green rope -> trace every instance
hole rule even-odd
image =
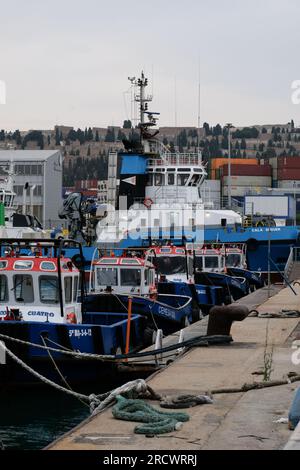
[[[189,420],[189,415],[185,413],[173,413],[163,412],[159,410],[139,399],[127,399],[119,395],[116,398],[117,402],[112,411],[113,416],[118,419],[129,421],[135,421],[145,423],[145,425],[137,426],[135,427],[134,432],[138,434],[148,434],[153,435],[171,432],[178,429],[178,424]]]

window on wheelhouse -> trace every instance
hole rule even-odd
[[[226,255],[226,266],[229,267],[237,267],[241,266],[241,255],[236,253],[233,253]]]
[[[178,186],[185,186],[188,180],[190,175],[188,174],[182,174],[178,173],[177,178],[177,182]]]
[[[156,173],[154,174],[155,186],[162,186],[164,183],[164,178],[165,176],[161,173]]]
[[[49,304],[53,303],[58,303],[59,301],[59,296],[58,277],[54,276],[40,276],[39,281],[39,288],[40,302]]]
[[[153,269],[145,269],[144,276],[145,274],[145,285],[148,286],[154,284],[155,280],[155,274]]]
[[[196,256],[195,259],[195,263],[196,269],[198,269],[200,271],[204,270],[203,269],[203,257],[201,256]]]
[[[97,284],[100,286],[117,286],[118,282],[117,269],[115,268],[97,268],[96,271],[97,280]]]
[[[166,176],[168,176],[168,185],[174,185],[175,183],[175,175],[174,173],[170,173]]]
[[[206,256],[205,259],[205,268],[208,269],[218,269],[219,267],[219,257],[217,256]]]
[[[185,257],[181,256],[160,256],[155,258],[155,262],[159,273],[163,275],[169,275],[181,273],[186,273],[186,261]]]
[[[124,268],[120,270],[121,278],[120,280],[121,286],[132,286],[136,287],[141,285],[141,269],[126,269]]]
[[[153,186],[153,174],[149,174],[148,176],[147,185],[148,186]]]
[[[5,275],[0,275],[0,302],[4,302],[8,301],[8,291],[7,276]]]
[[[65,277],[64,282],[65,302],[67,303],[70,303],[72,300],[72,277],[68,276],[69,277]]]
[[[32,276],[27,274],[19,274],[13,276],[13,283],[14,287],[13,288],[16,302],[22,302],[29,303],[34,301],[34,297],[33,282]]]
[[[74,276],[74,284],[73,301],[76,302],[77,302],[78,293],[79,289],[79,281],[78,283],[79,279],[77,275],[75,278]]]
[[[4,202],[5,207],[9,207],[11,205],[11,201],[12,197],[11,195],[5,195]]]

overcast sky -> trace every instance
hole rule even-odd
[[[299,54],[300,44],[300,4],[299,0],[166,0],[112,0],[43,0],[11,0],[1,3],[0,32],[0,79],[6,82],[7,104],[0,106],[0,128],[10,129],[51,128],[56,124],[72,125],[76,127],[118,125],[130,117],[130,94],[124,94],[129,88],[128,76],[137,76],[143,68],[150,79],[154,78],[154,100],[150,110],[161,112],[160,125],[174,125],[176,113],[178,126],[196,126],[198,111],[198,81],[200,63],[201,103],[201,123],[207,121],[212,124],[231,122],[237,125],[287,122],[292,118],[300,124],[300,107],[291,103],[291,82],[300,78]]]

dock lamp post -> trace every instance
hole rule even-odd
[[[225,127],[228,129],[228,208],[231,209],[231,130],[234,126],[233,127],[232,123],[227,123]]]

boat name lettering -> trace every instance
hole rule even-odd
[[[92,336],[92,330],[90,329],[70,329],[69,332],[69,337],[75,337],[79,338],[81,337]]]
[[[38,311],[28,311],[27,314],[31,316],[44,316],[53,317],[56,315],[52,312]]]
[[[174,316],[172,311],[167,308],[160,306],[158,310],[161,315],[168,317],[173,318],[173,316]]]
[[[251,229],[251,231],[256,233],[261,232],[265,231],[264,230],[263,228],[255,228]],[[281,228],[277,227],[278,228],[274,228],[270,227],[270,232],[277,232],[281,231]]]

